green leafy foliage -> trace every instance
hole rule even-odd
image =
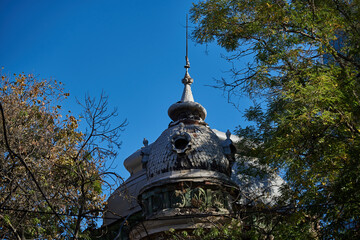
[[[233,69],[232,79],[219,81],[220,86],[231,93],[245,94],[264,102],[247,110],[245,117],[254,122],[254,126],[243,128],[239,127],[238,133],[254,144],[241,143],[239,148],[244,155],[258,158],[260,163],[266,165],[273,171],[281,171],[289,187],[281,192],[288,200],[277,203],[299,213],[289,218],[299,217],[299,221],[289,221],[294,224],[281,224],[282,231],[273,236],[277,239],[287,239],[295,234],[300,240],[309,231],[297,231],[303,215],[308,216],[305,220],[312,227],[315,238],[354,239],[360,237],[360,189],[359,185],[360,155],[360,34],[360,2],[356,0],[308,0],[304,1],[296,0],[209,0],[195,3],[191,11],[193,20],[197,25],[193,33],[194,39],[200,43],[215,41],[229,52],[228,60],[238,67],[246,55],[252,59],[245,69],[241,67]]]
[[[89,235],[91,227],[96,226],[95,222],[104,210],[106,196],[101,192],[106,185],[106,176],[112,173],[107,172],[106,161],[116,156],[116,148],[120,146],[118,139],[119,133],[126,124],[125,122],[114,128],[108,127],[108,121],[115,113],[106,113],[106,97],[102,96],[98,102],[86,97],[84,106],[85,115],[83,119],[89,123],[88,132],[81,132],[79,128],[80,118],[73,117],[70,112],[65,116],[61,116],[62,112],[60,102],[70,95],[64,92],[60,83],[55,81],[39,80],[31,75],[19,74],[12,77],[1,74],[0,91],[1,112],[0,123],[0,235],[1,239],[86,239]],[[101,142],[108,143],[106,148]]]

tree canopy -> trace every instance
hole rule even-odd
[[[103,192],[109,175],[119,180],[119,176],[108,171],[107,161],[113,159],[116,155],[116,149],[120,147],[119,135],[126,125],[125,121],[112,128],[109,122],[117,113],[107,111],[107,99],[103,94],[98,101],[87,97],[83,105],[84,113],[81,118],[73,116],[70,111],[62,110],[61,101],[70,95],[63,91],[62,84],[56,81],[40,80],[32,75],[18,74],[11,77],[1,74],[0,96],[0,238],[5,239],[83,239],[89,237],[89,229],[96,227],[97,222],[105,208],[105,196]],[[80,121],[88,123],[87,131],[80,131],[79,125]],[[62,115],[65,111],[66,117]]]
[[[307,221],[315,238],[331,239],[329,238],[353,239],[360,236],[360,111],[360,2],[355,0],[209,0],[196,3],[191,10],[191,17],[196,26],[192,37],[199,43],[206,43],[214,41],[229,52],[226,58],[234,65],[231,77],[221,79],[216,84],[233,95],[246,94],[259,102],[245,111],[245,117],[255,125],[243,128],[239,126],[238,133],[257,146],[242,143],[239,147],[243,155],[258,158],[259,162],[282,174],[289,188],[282,191],[284,199],[277,203],[302,218],[284,226],[280,240],[300,235],[301,231],[298,227],[302,221]]]

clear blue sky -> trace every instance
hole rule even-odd
[[[109,97],[110,106],[119,108],[118,122],[127,117],[129,124],[122,136],[123,146],[115,163],[119,166],[115,169],[126,178],[128,175],[122,164],[125,158],[142,146],[142,141],[145,136],[151,144],[167,127],[170,119],[167,115],[168,107],[180,99],[183,87],[181,80],[184,75],[185,35],[185,17],[192,5],[191,0],[133,0],[129,1],[109,0],[63,0],[59,1],[39,0],[34,1],[18,0],[0,0],[0,65],[5,73],[32,73],[42,78],[52,78],[64,83],[66,91],[70,92],[70,99],[62,105],[75,113],[79,111],[74,97],[82,99],[86,93],[97,96],[104,90]],[[206,122],[213,128],[223,131],[229,129],[233,131],[238,124],[245,124],[242,113],[229,104],[221,91],[207,86],[213,84],[215,78],[220,79],[231,66],[219,56],[223,51],[214,44],[203,46],[190,42],[189,53],[191,66],[190,73],[194,80],[192,87],[195,100],[200,103],[207,109],[208,115]],[[240,110],[244,110],[250,102],[244,99],[240,106]]]

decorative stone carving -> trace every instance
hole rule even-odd
[[[222,145],[224,152],[225,155],[229,161],[231,165],[234,163],[235,159],[236,148],[233,144],[232,140],[230,139],[231,135],[230,131],[228,130],[227,129],[226,135],[227,139],[223,141],[221,145]]]
[[[231,198],[230,194],[222,189],[212,186],[211,188],[197,187],[192,188],[190,187],[180,190],[176,189],[176,186],[169,186],[165,187],[157,187],[147,192],[142,194],[141,199],[144,214],[149,217],[156,213],[160,211],[162,212],[166,210],[177,209],[193,209],[192,211],[198,212],[205,211],[206,209],[215,208],[217,212],[220,209],[230,211],[232,207],[227,204]]]
[[[191,137],[188,133],[184,131],[184,123],[180,123],[179,126],[179,130],[176,132],[171,137],[172,148],[176,153],[181,154],[185,153],[191,146],[190,141],[191,143]]]
[[[148,166],[147,165],[149,159],[150,151],[150,147],[148,145],[148,141],[145,137],[143,141],[144,146],[141,150],[142,160],[142,166],[144,169]]]
[[[206,194],[204,190],[201,188],[199,187],[192,190],[191,191],[191,205],[198,208],[206,206]]]
[[[183,192],[179,190],[176,190],[171,193],[170,203],[171,201],[171,208],[178,208],[185,207],[186,201],[186,200],[185,196]]]
[[[217,192],[213,194],[212,197],[211,202],[212,200],[212,206],[214,206],[216,208],[224,208],[224,198],[221,192]]]

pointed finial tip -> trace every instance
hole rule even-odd
[[[190,68],[190,64],[188,56],[188,15],[186,15],[186,55],[185,57],[186,61],[186,65],[184,66],[186,69]]]

